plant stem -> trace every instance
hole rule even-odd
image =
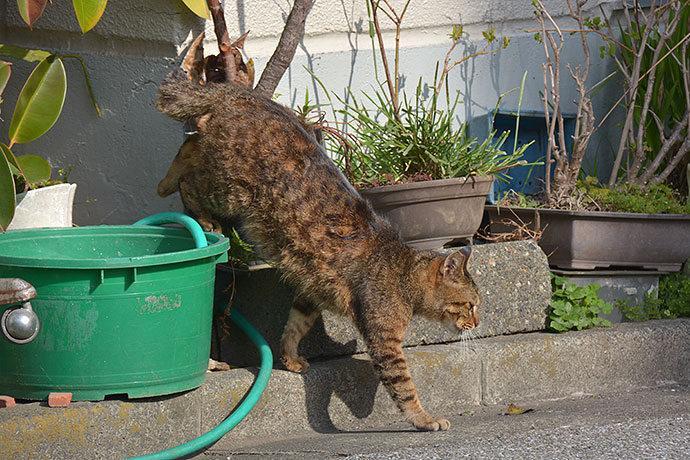
[[[394,111],[398,119],[400,119],[397,93],[393,85],[386,53],[382,33],[378,19],[378,13],[380,0],[369,0],[371,5],[372,18],[379,45],[380,52],[385,74],[386,74],[386,80],[390,95]],[[396,79],[397,81],[397,74]]]
[[[275,50],[268,62],[255,89],[260,94],[266,97],[271,97],[285,72],[289,66],[295,54],[297,46],[304,36],[305,26],[306,19],[313,5],[313,0],[294,0],[293,7],[288,16],[286,22],[285,27]]]
[[[231,51],[231,45],[222,7],[219,0],[207,0],[207,4],[212,16],[214,25],[214,29],[217,39],[220,54],[223,58],[225,65],[225,69],[226,81],[231,82],[235,81],[237,72],[234,57]]]

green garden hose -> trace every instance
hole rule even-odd
[[[258,402],[268,383],[272,369],[273,357],[269,346],[265,340],[243,316],[235,310],[231,310],[231,318],[240,329],[249,337],[259,350],[261,358],[260,368],[254,384],[244,400],[231,415],[216,427],[203,435],[190,441],[172,448],[139,457],[135,457],[126,460],[173,460],[198,451],[218,440],[243,420]]]

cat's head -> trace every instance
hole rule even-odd
[[[472,329],[479,324],[478,308],[481,302],[480,294],[468,270],[467,265],[471,255],[471,248],[464,247],[440,260],[440,263],[432,264],[434,287],[430,292],[431,296],[423,314],[440,322],[453,331],[463,331]]]

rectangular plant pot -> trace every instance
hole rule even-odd
[[[631,267],[673,272],[681,269],[682,265],[690,256],[690,215],[652,214],[587,211],[485,206],[491,222],[491,234],[510,232],[516,228],[504,222],[509,221],[526,224],[532,229],[540,227],[544,230],[539,244],[548,256],[550,265],[565,269],[586,270],[613,267]]]

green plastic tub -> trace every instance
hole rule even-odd
[[[43,400],[52,392],[71,392],[74,400],[101,400],[107,395],[126,395],[131,398],[164,395],[197,387],[203,382],[208,364],[213,306],[215,264],[227,261],[228,239],[217,233],[203,233],[195,221],[187,229],[141,225],[19,230],[0,234],[0,278],[20,278],[34,285],[38,295],[30,302],[40,322],[39,334],[29,343],[18,345],[0,337],[0,394],[26,399]],[[153,217],[145,222],[156,223],[167,220]],[[2,305],[0,315],[10,306]]]

